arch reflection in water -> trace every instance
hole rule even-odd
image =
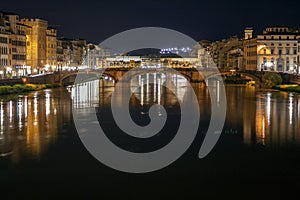
[[[187,80],[182,76],[176,74],[172,75],[168,74],[167,76],[162,73],[146,73],[139,75],[133,76],[129,84],[129,88],[130,87],[133,94],[138,100],[140,105],[151,105],[155,103],[160,104],[166,105],[170,104],[174,104],[174,98],[167,98],[162,96],[163,91],[162,85],[165,83],[171,88],[175,89],[176,93],[177,100],[182,101],[186,92]],[[106,79],[108,80],[97,80],[79,84],[72,86],[68,87],[68,91],[71,93],[71,97],[73,101],[73,106],[76,108],[82,108],[99,106],[99,104],[104,105],[110,104],[110,96],[114,89],[114,85],[112,80]],[[151,81],[157,84],[150,84]],[[162,97],[163,97],[164,102],[162,102]]]
[[[132,92],[139,101],[140,99],[140,105],[144,105],[161,104],[166,105],[170,103],[173,104],[174,102],[172,98],[168,99],[164,98],[165,102],[162,102],[162,94],[167,95],[161,91],[164,89],[162,87],[164,84],[168,86],[168,88],[172,88],[176,93],[174,94],[177,98],[177,100],[182,102],[187,89],[187,80],[182,76],[175,74],[171,75],[170,73],[166,75],[162,73],[148,73],[140,75],[135,76],[131,79],[130,86]],[[149,82],[153,82],[150,85]],[[169,100],[169,102],[165,101]]]

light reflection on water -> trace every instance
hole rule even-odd
[[[300,145],[300,123],[299,119],[300,107],[300,97],[298,94],[276,91],[261,91],[257,90],[253,87],[233,86],[226,86],[228,108],[227,106],[227,117],[223,132],[223,135],[229,134],[234,134],[242,138],[242,143],[246,145],[257,144],[269,147],[286,147],[292,145]],[[129,85],[136,99],[130,103],[136,106],[150,105],[157,103],[166,106],[178,106],[173,102],[176,100],[182,101],[186,91],[187,80],[181,76],[166,77],[165,75],[149,74],[135,76]],[[71,90],[75,106],[81,105],[82,106],[107,106],[110,102],[110,96],[114,89],[113,87],[103,87],[103,83],[98,81],[93,83],[75,86]],[[208,90],[204,88],[202,83],[193,83],[192,85],[198,98],[202,120],[206,120],[210,119],[210,98]],[[168,79],[172,81],[171,87],[175,87],[177,99],[173,96],[165,96],[162,86]],[[218,91],[219,81],[209,83],[216,86],[215,90]],[[158,85],[149,84],[149,79],[155,80]],[[100,89],[94,91],[94,86]],[[121,100],[122,94],[118,94]],[[220,97],[216,95],[217,100]]]
[[[23,158],[38,159],[46,152],[50,144],[56,144],[60,134],[64,131],[62,127],[66,124],[72,124],[71,111],[71,104],[76,107],[107,106],[110,102],[110,97],[114,89],[114,82],[107,80],[98,80],[81,84],[68,88],[68,93],[65,89],[51,90],[46,90],[17,96],[14,100],[0,102],[0,159],[9,158],[12,162],[17,163],[21,162]],[[299,95],[291,93],[272,91],[258,91],[252,87],[230,86],[226,88],[228,105],[226,122],[223,133],[224,137],[231,134],[235,137],[242,138],[240,142],[246,145],[262,145],[266,147],[284,147],[294,145],[300,145],[300,99]],[[181,101],[185,96],[187,82],[183,77],[175,75],[168,77],[162,75],[152,74],[135,76],[130,85],[135,97],[131,103],[135,106],[146,106],[155,103],[167,106],[177,106],[176,101]],[[206,121],[210,119],[210,98],[209,93],[202,83],[193,83],[192,85],[198,98],[200,109],[200,119]],[[170,79],[170,87],[175,87],[176,95],[165,95],[165,91],[161,85]],[[155,81],[157,85],[149,84],[150,79]],[[118,98],[123,98],[120,93]]]
[[[49,144],[56,142],[58,130],[63,125],[62,120],[66,117],[70,123],[70,100],[67,95],[66,91],[52,90],[45,90],[26,94],[15,96],[14,100],[6,101],[1,100],[0,107],[0,158],[6,157],[10,155],[9,159],[14,163],[18,163],[25,158],[35,159],[39,159],[47,149]],[[58,109],[60,116],[56,114]],[[64,111],[67,107],[67,111],[65,114]]]

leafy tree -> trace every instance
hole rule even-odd
[[[282,82],[282,78],[278,73],[272,72],[266,72],[263,76],[262,84],[263,88],[272,88],[277,85],[280,85]]]

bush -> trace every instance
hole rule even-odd
[[[263,77],[262,87],[267,88],[272,88],[276,86],[276,85],[280,85],[282,82],[282,77],[278,74],[274,72],[266,72]]]
[[[298,85],[276,85],[278,86],[273,87],[282,91],[295,92],[300,93],[300,86]]]
[[[41,84],[37,85],[33,84],[28,84],[24,85],[20,84],[17,84],[13,86],[0,86],[0,95],[4,95],[18,93],[22,93],[31,91],[35,91],[44,89],[49,88],[55,88],[59,86],[56,84]]]

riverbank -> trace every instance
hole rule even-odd
[[[0,96],[2,95],[19,94],[25,93],[28,92],[41,90],[45,89],[54,88],[60,87],[56,84],[21,84],[15,84],[17,85],[9,86],[0,86]]]
[[[278,85],[273,88],[279,90],[281,91],[294,92],[300,93],[300,85],[295,84],[291,85],[289,84],[285,84],[287,85]]]

